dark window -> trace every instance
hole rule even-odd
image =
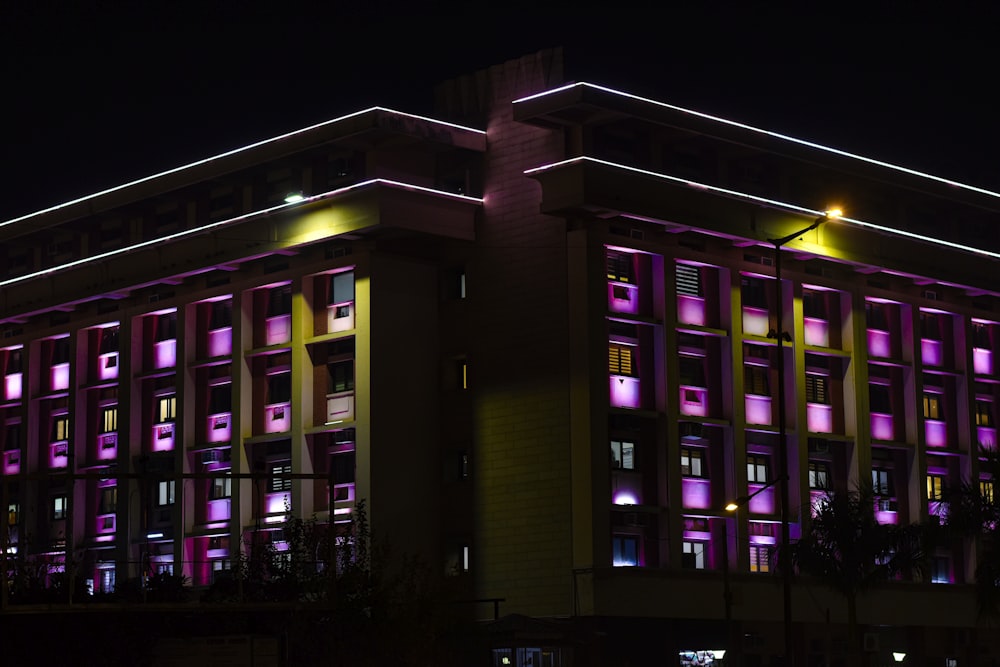
[[[921,312],[920,317],[921,335],[923,339],[941,340],[941,317],[934,313]]]
[[[269,492],[286,491],[291,489],[292,485],[292,480],[288,477],[283,476],[291,473],[291,464],[287,461],[271,463],[270,470],[270,475],[268,487]]]
[[[291,298],[292,294],[290,284],[273,288],[269,291],[268,300],[267,317],[274,317],[291,313]]]
[[[804,317],[819,319],[823,320],[827,319],[826,294],[821,292],[809,291],[804,291],[802,296],[803,310]]]
[[[747,306],[766,309],[768,306],[767,289],[767,282],[762,279],[754,277],[743,277],[741,283],[742,305]]]
[[[892,405],[890,389],[889,385],[877,384],[869,384],[870,404],[870,411],[873,413],[892,414]]]
[[[285,403],[291,400],[291,374],[287,372],[283,372],[267,376],[268,383],[267,394],[267,404]]]
[[[334,485],[352,483],[355,481],[355,452],[351,452],[339,453],[331,456],[331,480]]]
[[[231,327],[232,325],[232,300],[228,300],[212,302],[211,307],[209,330],[214,330]]]
[[[866,316],[867,328],[877,330],[888,331],[888,319],[886,311],[887,307],[886,304],[866,302]]]
[[[329,383],[328,381],[328,394],[354,390],[354,362],[352,359],[327,363]]]
[[[629,283],[635,283],[633,256],[632,254],[615,251],[608,251],[607,256],[607,279],[618,282]]]
[[[828,378],[824,376],[812,375],[805,375],[807,402],[822,404],[828,404],[830,401],[828,390]]]
[[[704,367],[704,358],[696,357],[680,356],[680,384],[689,386],[702,387],[706,387]]]
[[[114,326],[102,329],[99,351],[100,354],[109,354],[119,351],[119,327]]]
[[[98,514],[111,514],[116,512],[117,504],[117,487],[104,487],[101,491]]]
[[[348,271],[331,275],[330,280],[330,304],[337,304],[350,302],[354,300],[354,271]],[[464,283],[464,273],[463,278]]]
[[[884,468],[872,468],[872,482],[873,492],[879,496],[894,496],[894,488],[892,480],[891,470]]]
[[[209,402],[209,414],[217,414],[230,412],[232,403],[232,387],[231,383],[215,385],[210,387]]]
[[[769,368],[765,366],[753,365],[748,364],[744,366],[745,370],[745,393],[762,396],[770,396],[769,381]]]
[[[700,268],[684,264],[676,264],[676,270],[677,294],[694,297],[703,297]]]
[[[176,333],[177,321],[176,312],[171,312],[158,315],[156,319],[156,324],[155,341],[163,341],[176,339]]]
[[[984,323],[973,323],[973,347],[981,349],[992,349],[992,346],[990,332],[990,326]]]
[[[70,341],[69,336],[52,340],[52,358],[51,362],[53,365],[67,363],[70,361]]]

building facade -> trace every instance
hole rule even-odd
[[[596,660],[709,661],[712,649],[728,649],[730,663],[772,665],[783,652],[782,586],[772,561],[781,536],[780,477],[787,466],[791,538],[798,539],[819,497],[872,480],[879,522],[909,525],[943,513],[942,490],[969,479],[993,489],[980,467],[979,449],[995,447],[1000,307],[997,281],[999,194],[596,85],[564,84],[559,51],[546,51],[442,85],[436,119],[372,108],[2,223],[2,473],[9,520],[2,548],[58,573],[69,561],[95,594],[158,572],[182,573],[194,587],[209,587],[253,536],[283,549],[282,525],[292,515],[348,525],[363,498],[374,533],[426,560],[477,619],[500,614],[491,659],[497,664],[565,665]],[[872,660],[905,651],[909,665],[979,665],[1000,657],[977,620],[973,587],[977,544],[960,540],[934,554],[928,580],[892,582],[867,595],[860,618]],[[844,664],[844,600],[803,576],[792,584],[796,664]],[[847,213],[774,247],[773,242],[807,227],[833,204]]]

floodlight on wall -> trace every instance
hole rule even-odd
[[[289,204],[301,202],[305,199],[304,195],[300,192],[292,192],[287,194],[284,198],[284,202]]]
[[[898,663],[904,661],[907,653],[901,652],[892,652],[893,660]]]

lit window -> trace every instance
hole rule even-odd
[[[884,468],[872,468],[872,484],[874,495],[885,496],[894,496],[894,491],[892,481],[891,470]]]
[[[232,496],[231,487],[231,479],[230,472],[226,470],[225,474],[220,475],[213,478],[210,490],[210,498],[214,500],[217,499],[228,498]]]
[[[635,347],[617,343],[609,343],[609,373],[615,375],[636,376],[635,359]]]
[[[993,426],[993,418],[992,413],[993,409],[993,405],[992,401],[976,400],[975,402],[976,426],[991,427]]]
[[[166,396],[159,397],[157,401],[157,423],[166,423],[175,421],[176,417],[176,395],[171,394]]]
[[[981,479],[979,485],[980,494],[984,502],[992,504],[995,498],[994,491],[994,481],[991,479]]]
[[[634,442],[611,440],[612,465],[616,469],[623,469],[630,470],[634,469]]]
[[[291,463],[287,461],[271,464],[270,469],[271,476],[269,479],[269,492],[290,491],[292,487],[292,479],[286,475],[291,475]]]
[[[617,567],[630,566],[639,566],[639,561],[638,554],[639,540],[637,536],[625,535],[615,535],[613,538],[613,566]]]
[[[702,297],[702,288],[700,270],[698,267],[684,264],[676,264],[676,270],[677,294],[686,296],[697,297]]]
[[[175,501],[175,482],[172,480],[168,480],[158,482],[157,489],[157,506],[166,506],[173,505]]]
[[[68,499],[66,495],[57,495],[52,498],[51,509],[51,520],[59,520],[67,518],[68,514]]]
[[[939,420],[943,419],[943,415],[941,395],[932,393],[923,393],[923,414],[925,419]]]
[[[770,567],[771,549],[768,545],[751,544],[749,547],[749,567],[751,572],[766,573],[771,571]]]
[[[927,492],[927,496],[928,500],[939,501],[943,499],[945,481],[943,476],[935,474],[930,474],[926,476]]]
[[[932,558],[931,563],[931,583],[950,583],[951,577],[950,559],[946,556],[937,556]]]
[[[59,442],[69,440],[70,428],[70,421],[68,415],[61,415],[53,416],[52,442]]]
[[[618,282],[629,283],[634,283],[633,254],[625,253],[614,251],[608,251],[607,256],[607,279]]]
[[[703,450],[698,448],[689,448],[685,447],[681,449],[681,475],[687,477],[705,477],[703,461]]]
[[[830,466],[828,462],[814,461],[809,461],[808,468],[809,488],[819,490],[826,490],[830,488]]]
[[[116,512],[117,504],[117,487],[104,487],[101,491],[99,510],[99,514],[112,514]]]
[[[704,542],[684,541],[682,544],[682,567],[689,569],[705,569],[706,565],[705,560],[705,553],[706,551]]]
[[[747,455],[747,481],[750,483],[767,483],[769,475],[768,474],[769,462],[767,456],[755,455]]]
[[[117,431],[117,424],[118,410],[116,405],[114,406],[107,406],[102,409],[102,414],[101,433],[112,433]]]
[[[807,374],[805,378],[806,396],[807,402],[819,404],[829,404],[828,378],[823,376]]]

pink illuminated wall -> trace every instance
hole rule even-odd
[[[776,487],[772,486],[760,491],[765,485],[761,484],[750,483],[748,486],[748,496],[761,491],[757,495],[751,498],[747,505],[748,511],[755,514],[774,514],[776,510],[775,496],[774,492]]]
[[[944,364],[943,351],[944,349],[941,341],[932,339],[921,339],[921,357],[924,364],[930,366],[940,366]]]
[[[98,445],[97,458],[100,460],[113,460],[117,458],[117,433],[105,433],[98,436]]]
[[[22,373],[18,372],[19,373],[12,373],[5,376],[4,381],[5,399],[10,401],[19,400],[22,396]]]
[[[891,414],[871,413],[871,434],[873,439],[878,440],[889,441],[894,440],[894,426],[893,417]]]
[[[634,285],[612,282],[608,282],[608,307],[610,311],[615,312],[631,314],[638,314],[639,310],[638,295],[638,287]]]
[[[808,345],[823,347],[829,347],[829,323],[824,320],[816,318],[806,317],[804,320],[804,342]]]
[[[49,445],[49,464],[51,468],[66,468],[68,465],[68,443],[64,442],[56,442]]]
[[[70,363],[59,363],[50,367],[50,388],[54,391],[65,390],[69,388]]]
[[[641,407],[641,399],[639,378],[616,375],[610,375],[610,402],[613,407],[633,408],[637,408]]]
[[[891,337],[889,332],[880,330],[870,329],[867,332],[869,356],[874,357],[887,358],[891,358]]]
[[[710,480],[701,478],[685,477],[682,480],[682,503],[685,508],[700,509],[708,509],[712,505]]]
[[[208,501],[206,515],[207,521],[225,521],[231,518],[231,498],[222,498]]]
[[[165,368],[173,368],[176,364],[176,338],[154,342],[153,357],[154,368],[160,369]]]
[[[894,510],[887,510],[881,509],[879,503],[876,501],[876,509],[875,513],[877,522],[883,525],[894,525],[898,523],[898,512]]]
[[[227,412],[209,415],[207,419],[207,441],[211,443],[224,442],[230,441],[232,428],[231,421],[231,414]]]
[[[290,429],[291,414],[290,403],[287,402],[265,406],[265,423],[264,428],[266,433],[271,433],[284,432]]]
[[[118,370],[119,352],[109,352],[98,356],[98,379],[105,380],[116,379],[118,376]]]
[[[979,348],[973,348],[973,363],[975,375],[993,375],[994,370],[992,350]]]
[[[832,406],[824,404],[807,403],[807,427],[809,432],[818,433],[833,433],[833,413]]]
[[[291,314],[284,314],[267,318],[265,325],[265,345],[273,345],[283,343],[289,341],[291,337]]]
[[[152,440],[151,449],[155,452],[173,450],[175,434],[174,423],[171,422],[155,424],[152,429]]]
[[[990,451],[996,451],[996,431],[995,427],[980,426],[976,427],[978,445]]]
[[[682,323],[702,326],[706,326],[706,307],[704,298],[684,295],[678,295],[678,320]]]
[[[772,419],[771,398],[766,396],[748,395],[745,397],[746,419],[748,424],[761,425],[772,425]]]
[[[767,309],[757,308],[758,307],[743,306],[743,327],[744,333],[753,335],[766,336],[769,330],[769,315]]]
[[[207,338],[207,353],[209,357],[218,357],[231,355],[232,351],[232,331],[231,326],[217,329],[209,330]]]
[[[265,510],[267,514],[271,515],[283,513],[291,509],[292,505],[291,491],[280,491],[266,494],[266,505]],[[277,517],[282,521],[285,517]]]
[[[21,454],[19,450],[9,450],[3,452],[3,472],[7,475],[17,475],[20,471],[20,460]]]
[[[925,429],[925,437],[927,446],[932,447],[946,447],[948,443],[948,431],[946,422],[938,420],[924,419]]]
[[[680,411],[682,415],[691,416],[708,416],[708,390],[702,387],[682,386],[680,388]]]

